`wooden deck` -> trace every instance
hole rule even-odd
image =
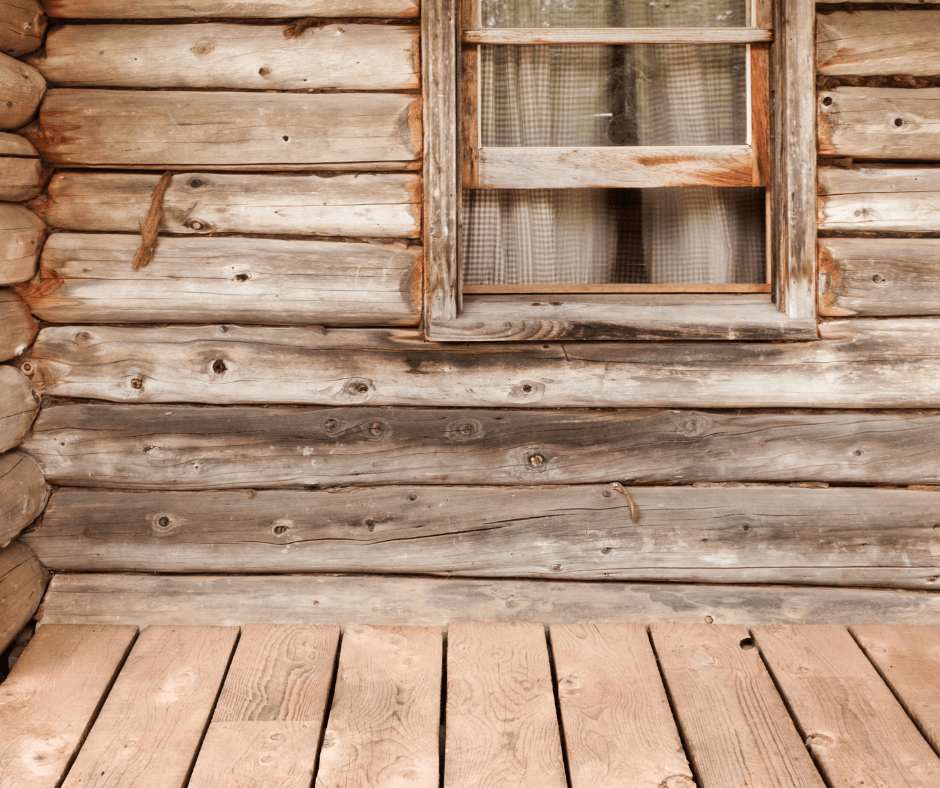
[[[555,788],[859,788],[937,788],[940,779],[940,627],[898,626],[655,624],[461,623],[440,627],[347,625],[150,626],[138,634],[136,626],[56,624],[42,625],[0,690],[0,788],[161,788],[270,787]]]

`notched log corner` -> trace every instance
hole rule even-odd
[[[424,268],[424,256],[423,252],[417,255],[412,269],[403,283],[405,300],[410,305],[414,312],[420,314],[422,310],[423,298]]]
[[[828,248],[820,244],[817,248],[818,272],[819,279],[818,296],[818,304],[820,313],[830,316],[852,316],[856,312],[836,306],[839,297],[844,294],[845,287],[843,279],[843,269],[831,254]]]
[[[15,285],[13,289],[32,311],[39,305],[47,302],[64,284],[63,278],[54,270],[42,265],[38,276],[26,283]]]
[[[417,98],[409,104],[401,119],[399,127],[402,141],[411,145],[415,157],[420,160],[423,156],[423,99]]]

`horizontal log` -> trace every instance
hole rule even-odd
[[[0,52],[17,58],[34,51],[42,46],[46,27],[46,18],[39,0],[0,0]]]
[[[295,37],[287,37],[283,26],[208,23],[189,25],[65,25],[50,32],[44,52],[27,59],[56,87],[219,88],[270,90],[302,90],[330,88],[374,90],[418,89],[417,27],[358,24],[329,25],[310,29]]]
[[[4,547],[39,516],[43,511],[49,498],[50,486],[46,484],[40,468],[34,460],[20,451],[11,451],[0,455],[0,548]]]
[[[773,407],[888,408],[940,407],[940,360],[936,347],[940,321],[928,319],[839,321],[822,325],[824,343],[505,343],[495,346],[427,343],[415,331],[294,329],[217,326],[161,328],[51,327],[43,329],[30,352],[28,371],[35,385],[47,395],[142,403],[281,404],[543,408],[598,407],[688,407],[692,408]],[[226,370],[217,374],[217,360]]]
[[[824,231],[907,232],[940,233],[940,168],[928,167],[896,167],[886,166],[846,169],[831,167],[821,167],[818,172],[820,198],[818,215],[819,229]]]
[[[20,631],[28,624],[39,606],[50,577],[29,549],[21,544],[14,542],[0,552],[0,653],[6,650]]]
[[[32,212],[23,206],[0,202],[0,285],[22,282],[31,278],[36,274],[39,257],[47,231],[45,223]],[[0,177],[3,172],[3,159],[0,159]],[[30,161],[24,159],[12,161]]]
[[[932,76],[940,73],[940,41],[935,33],[940,27],[940,10],[912,9],[903,11],[891,10],[862,11],[857,13],[841,12],[817,15],[817,72],[823,75],[900,75]]]
[[[36,316],[51,322],[182,323],[225,321],[256,324],[415,325],[420,321],[421,248],[402,245],[257,238],[160,238],[150,265],[135,271],[132,266],[140,237],[124,235],[58,233],[49,238],[43,250],[40,278],[16,289]]]
[[[0,200],[18,202],[30,199],[38,195],[42,191],[44,176],[44,171],[41,160],[37,158],[25,158],[7,157],[0,155]]]
[[[30,383],[29,379],[12,366],[0,364],[0,452],[4,452],[17,446],[23,441],[39,411],[39,398]]]
[[[262,165],[275,169],[280,165],[400,161],[419,159],[421,147],[421,99],[409,94],[374,93],[308,94],[281,93],[51,89],[43,102],[38,123],[25,132],[46,160],[52,164],[151,167],[247,166]]]
[[[437,484],[556,484],[608,482],[757,481],[907,484],[940,483],[940,414],[933,412],[797,413],[731,413],[691,411],[533,411],[345,408],[323,409],[68,404],[44,408],[23,448],[37,460],[51,484],[126,489],[184,490],[354,485]]]
[[[393,487],[308,491],[136,493],[93,489],[57,488],[39,526],[22,538],[47,568],[60,572],[274,573],[312,572],[418,574],[475,577],[548,577],[573,579],[674,580],[739,583],[763,582],[838,585],[880,585],[931,588],[937,586],[936,526],[937,492],[851,488],[812,489],[769,486],[705,487],[631,487],[628,492],[639,513],[635,523],[627,497],[607,484],[564,487]]]
[[[351,623],[440,626],[452,621],[516,621],[558,624],[593,622],[713,622],[717,624],[832,623],[940,624],[940,595],[911,591],[816,588],[607,583],[535,580],[490,580],[356,576],[158,576],[107,574],[59,574],[53,579],[43,607],[42,623],[169,625],[233,625],[287,620],[299,624]]]
[[[173,177],[164,198],[161,231],[179,234],[238,233],[414,238],[420,236],[420,177],[412,174],[298,175],[226,174],[182,173]],[[160,178],[158,174],[63,172],[54,175],[44,195],[29,205],[48,225],[63,229],[92,232],[139,232],[139,224],[147,215],[153,193]]]
[[[30,157],[37,158],[39,155],[34,146],[23,135],[7,132],[0,132],[0,156],[7,157]]]
[[[0,104],[0,131],[13,131],[29,123],[37,112],[46,90],[46,83],[38,70],[5,54],[0,53],[0,96],[4,97]]]
[[[853,157],[863,159],[903,160],[940,160],[940,88],[907,89],[903,88],[840,87],[818,93],[818,150],[821,155]]]
[[[211,17],[238,18],[361,17],[418,17],[419,7],[413,0],[44,0],[45,13],[54,18],[101,19],[166,19]]]
[[[831,316],[854,316],[940,315],[940,270],[937,263],[940,258],[940,239],[830,238],[819,241],[819,269],[820,273],[819,306],[820,314]]]
[[[39,325],[30,313],[28,306],[15,292],[7,288],[0,288],[0,363],[21,354],[31,345],[37,333]]]

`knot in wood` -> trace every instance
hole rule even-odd
[[[85,331],[79,331],[75,336],[74,340],[77,344],[84,345],[89,344],[92,340],[92,336],[89,332]]]
[[[200,188],[204,185],[204,181],[198,178],[193,178],[188,183],[189,187],[195,189]]]
[[[223,359],[218,359],[213,362],[212,369],[215,374],[222,374],[227,371],[227,367]]]
[[[324,423],[324,427],[328,430],[332,430],[336,429],[337,425],[337,421],[332,418],[328,418]]]
[[[377,436],[381,435],[384,431],[384,426],[379,422],[375,422],[370,425],[369,431],[372,435]]]
[[[706,617],[704,619],[705,623],[709,624],[713,623],[714,620],[712,616],[704,616]]]
[[[33,364],[27,361],[22,363],[20,367],[21,371],[27,376],[31,376],[35,370]]]
[[[135,389],[142,389],[143,385],[143,380],[139,378],[135,378],[131,380],[131,387]]]
[[[528,458],[529,464],[533,467],[537,468],[542,466],[545,461],[543,456],[538,454],[534,454]]]

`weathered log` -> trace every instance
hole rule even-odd
[[[4,547],[41,514],[49,498],[50,486],[46,484],[40,468],[34,460],[20,451],[12,451],[0,455],[0,548]]]
[[[42,46],[46,25],[46,18],[39,0],[0,0],[0,52],[17,58],[32,52]]]
[[[160,238],[152,262],[145,268],[132,271],[132,261],[141,241],[137,236],[57,233],[44,245],[40,279],[16,288],[35,315],[51,322],[201,322],[224,321],[267,324],[386,325],[415,325],[420,321],[421,248],[394,244],[378,244],[256,238]]]
[[[0,200],[16,202],[27,200],[36,196],[41,192],[44,178],[44,171],[41,160],[37,157],[33,158],[7,157],[0,154]]]
[[[8,365],[0,365],[0,452],[4,452],[19,445],[29,430],[39,410],[39,397],[26,377],[16,369]]]
[[[270,90],[303,90],[328,88],[375,90],[415,89],[419,86],[415,51],[418,35],[417,27],[356,24],[331,25],[309,29],[298,36],[287,38],[284,26],[216,24],[187,25],[67,25],[51,31],[43,53],[28,59],[50,82],[58,87],[218,88]]]
[[[164,199],[161,231],[180,234],[237,233],[415,238],[420,234],[420,177],[412,174],[300,175],[229,174],[201,173],[180,173],[172,179]],[[46,193],[28,206],[52,226],[67,230],[109,232],[138,232],[160,177],[153,174],[60,172],[51,179]]]
[[[39,324],[32,316],[26,303],[12,290],[5,288],[0,288],[0,361],[5,361],[21,354],[31,345],[36,336]]]
[[[940,367],[936,339],[940,321],[927,319],[843,321],[822,324],[824,342],[802,343],[505,343],[494,347],[426,343],[415,331],[293,329],[220,326],[161,328],[61,327],[44,328],[30,354],[30,374],[36,386],[50,395],[134,402],[186,402],[220,404],[283,404],[545,408],[586,407],[814,407],[857,408],[940,407]],[[218,361],[226,369],[222,375],[214,371]]]
[[[434,484],[547,484],[621,481],[635,483],[698,481],[822,481],[835,483],[934,484],[940,481],[940,414],[933,412],[797,413],[730,413],[689,411],[515,411],[347,408],[321,409],[70,404],[43,408],[23,449],[36,458],[49,482],[68,486],[178,490],[357,485]]]
[[[0,552],[0,652],[5,651],[20,631],[30,620],[38,609],[50,577],[42,567],[30,549],[19,543],[13,543]]]
[[[907,89],[902,88],[839,87],[818,93],[818,150],[821,155],[853,157],[863,159],[906,160],[939,160],[940,154],[940,88]]]
[[[890,10],[864,11],[858,13],[840,12],[817,15],[817,72],[824,75],[900,75],[932,76],[940,73],[940,42],[936,33],[940,26],[940,11],[913,9],[904,11]]]
[[[46,83],[38,70],[5,54],[0,53],[0,95],[3,99],[0,103],[0,131],[13,131],[29,123],[34,116],[46,91]]]
[[[44,4],[47,15],[56,18],[101,19],[163,19],[211,17],[234,18],[363,17],[418,17],[419,7],[413,0],[45,0]]]
[[[53,579],[43,607],[42,623],[136,624],[142,627],[161,624],[224,625],[288,621],[299,624],[362,623],[373,625],[444,625],[451,621],[517,621],[556,624],[592,622],[705,622],[707,617],[716,624],[835,623],[839,622],[940,625],[940,595],[906,591],[772,586],[752,586],[609,583],[535,580],[490,580],[356,576],[160,576],[107,574],[59,574]]]
[[[820,289],[819,294],[820,315],[853,316],[940,315],[940,273],[937,263],[940,258],[940,239],[829,238],[819,240]]]
[[[150,167],[236,166],[297,164],[400,161],[421,158],[420,100],[409,94],[375,93],[306,94],[282,93],[51,89],[43,102],[38,123],[25,132],[46,160],[54,164]]]
[[[692,487],[631,487],[628,491],[640,516],[634,523],[626,496],[606,484],[564,487],[392,487],[314,491],[138,493],[58,487],[40,525],[22,538],[48,569],[65,572],[279,573],[310,572],[427,574],[472,577],[564,577],[576,579],[676,580],[714,582],[937,587],[936,526],[937,493],[855,488],[806,489],[781,486]]]
[[[826,231],[940,232],[940,168],[883,166],[847,169],[826,166],[819,169],[819,229]]]
[[[32,212],[23,206],[0,202],[0,285],[4,285],[26,281],[36,274],[38,261],[47,230],[45,223]],[[2,163],[4,159],[0,159],[0,178],[3,171]]]

